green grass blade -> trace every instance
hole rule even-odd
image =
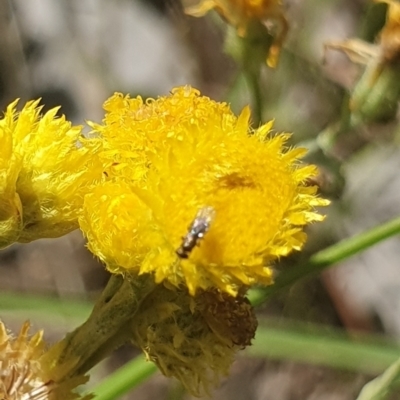
[[[275,293],[284,288],[311,274],[317,273],[370,247],[388,238],[400,233],[400,216],[387,222],[350,238],[343,240],[316,253],[304,264],[290,269],[277,276],[274,284],[264,289],[262,294],[259,292],[253,295],[253,304],[256,305],[261,303]]]
[[[333,332],[328,334],[321,329],[310,332],[306,332],[296,329],[259,326],[253,345],[246,350],[246,354],[255,357],[266,357],[274,359],[296,361],[352,371],[375,374],[381,373],[392,363],[400,357],[400,346],[389,343],[382,343],[382,339],[367,338],[358,340],[352,339],[342,334]]]
[[[391,393],[393,389],[400,384],[400,358],[395,362],[381,375],[376,378],[365,385],[356,400],[386,400]]]
[[[157,368],[153,363],[145,360],[142,356],[138,356],[110,375],[94,388],[92,389],[92,393],[95,395],[94,400],[109,400],[116,399],[120,396],[127,393],[146,380],[151,375],[156,372]]]

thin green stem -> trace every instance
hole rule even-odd
[[[400,233],[400,217],[399,217],[348,239],[345,239],[315,254],[304,264],[284,272],[277,276],[274,284],[266,288],[262,291],[257,292],[252,298],[252,303],[256,305],[262,302],[280,290],[311,274],[315,274],[374,245],[390,237]]]
[[[288,360],[317,365],[324,365],[331,368],[374,374],[381,373],[400,357],[400,347],[394,343],[384,342],[379,337],[369,336],[352,338],[324,327],[315,327],[314,332],[299,328],[291,328],[287,326],[279,327],[264,324],[269,320],[261,320],[254,343],[246,350],[246,354],[255,357],[267,357],[271,359]]]
[[[260,86],[259,77],[259,73],[252,70],[245,70],[244,72],[249,88],[252,98],[253,107],[253,111],[252,115],[254,126],[257,127],[263,120],[263,100]]]
[[[400,358],[399,358],[391,365],[379,376],[365,385],[356,400],[382,400],[389,399],[389,395],[397,388],[399,387],[400,369]]]
[[[152,362],[146,362],[141,355],[129,362],[109,376],[96,386],[92,391],[95,396],[95,400],[114,400],[127,393],[131,390],[135,388],[153,374],[154,374],[157,368]]]
[[[117,275],[112,275],[108,283],[101,296],[96,303],[90,316],[83,324],[67,335],[60,343],[64,348],[58,360],[60,364],[69,360],[80,360],[73,364],[73,369],[67,372],[72,376],[86,373],[91,368],[115,349],[124,343],[129,340],[129,329],[124,329],[129,322],[138,310],[141,303],[154,288],[155,284],[152,275],[144,275],[130,279]]]
[[[229,87],[227,89],[223,98],[230,104],[234,103],[240,95],[240,93],[243,89],[243,87],[245,83],[243,74],[241,70],[240,70],[238,71],[237,71],[231,82]]]

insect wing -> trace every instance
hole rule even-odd
[[[182,238],[182,243],[180,247],[176,250],[177,255],[181,258],[188,258],[190,253],[197,244],[200,239],[202,239],[209,229],[211,224],[215,217],[215,211],[213,207],[207,206],[201,208],[197,213],[195,218],[189,227],[187,234]]]
[[[189,229],[189,234],[191,234],[197,238],[202,238],[209,229],[211,224],[215,217],[215,211],[212,207],[208,206],[200,209],[196,215],[194,220]]]

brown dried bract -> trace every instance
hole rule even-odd
[[[198,303],[202,305],[200,312],[216,335],[231,339],[233,345],[243,348],[250,345],[255,333],[258,323],[253,308],[247,298],[240,294],[234,297],[216,290],[203,291],[199,296]]]

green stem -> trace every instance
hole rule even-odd
[[[321,132],[317,135],[316,142],[319,148],[327,155],[331,155],[334,151],[335,146],[341,136],[346,134],[353,129],[357,128],[357,123],[351,119],[351,116],[348,104],[349,102],[349,97],[350,96],[346,95],[343,100],[342,106],[341,113],[339,120],[329,125]]]
[[[114,400],[127,393],[138,386],[139,384],[143,382],[157,370],[157,367],[151,362],[146,362],[142,356],[137,357],[120,368],[111,375],[105,379],[92,390],[92,392],[95,396],[95,400]]]
[[[256,129],[263,120],[263,100],[260,86],[259,77],[259,73],[252,70],[245,70],[244,73],[252,96],[253,110],[252,117],[254,126]]]
[[[243,89],[244,84],[245,84],[244,80],[244,76],[241,70],[239,70],[235,75],[232,80],[223,97],[229,104],[235,103],[236,100],[240,97],[240,93]]]
[[[311,274],[315,274],[374,245],[390,237],[400,233],[400,217],[397,218],[348,239],[345,239],[315,254],[304,264],[293,268],[284,272],[277,276],[274,284],[266,288],[262,292],[258,292],[251,298],[254,305],[259,304],[280,290]]]
[[[379,376],[365,385],[362,389],[359,395],[356,400],[383,400],[393,398],[388,396],[400,385],[399,379],[400,377],[400,359],[398,359],[391,365]]]
[[[358,335],[352,338],[325,326],[320,326],[313,329],[286,326],[276,327],[273,321],[267,326],[268,319],[261,319],[257,331],[255,340],[250,347],[246,349],[246,355],[272,359],[296,361],[311,364],[368,374],[379,374],[400,357],[400,347],[394,343],[384,342],[379,337]]]
[[[325,154],[331,154],[339,138],[343,135],[347,135],[349,131],[356,129],[361,125],[372,121],[389,120],[394,119],[400,94],[400,89],[399,70],[398,66],[385,65],[380,57],[372,57],[368,63],[363,74],[355,86],[348,98],[344,97],[340,120],[330,125],[317,136],[317,143]]]
[[[100,298],[96,303],[90,316],[84,323],[64,338],[59,345],[65,347],[58,361],[59,364],[72,360],[76,360],[71,371],[68,371],[69,375],[73,376],[85,373],[114,350],[128,340],[129,336],[129,331],[126,326],[136,313],[141,303],[153,289],[155,285],[152,275],[144,275],[132,278],[113,275],[110,279]]]

